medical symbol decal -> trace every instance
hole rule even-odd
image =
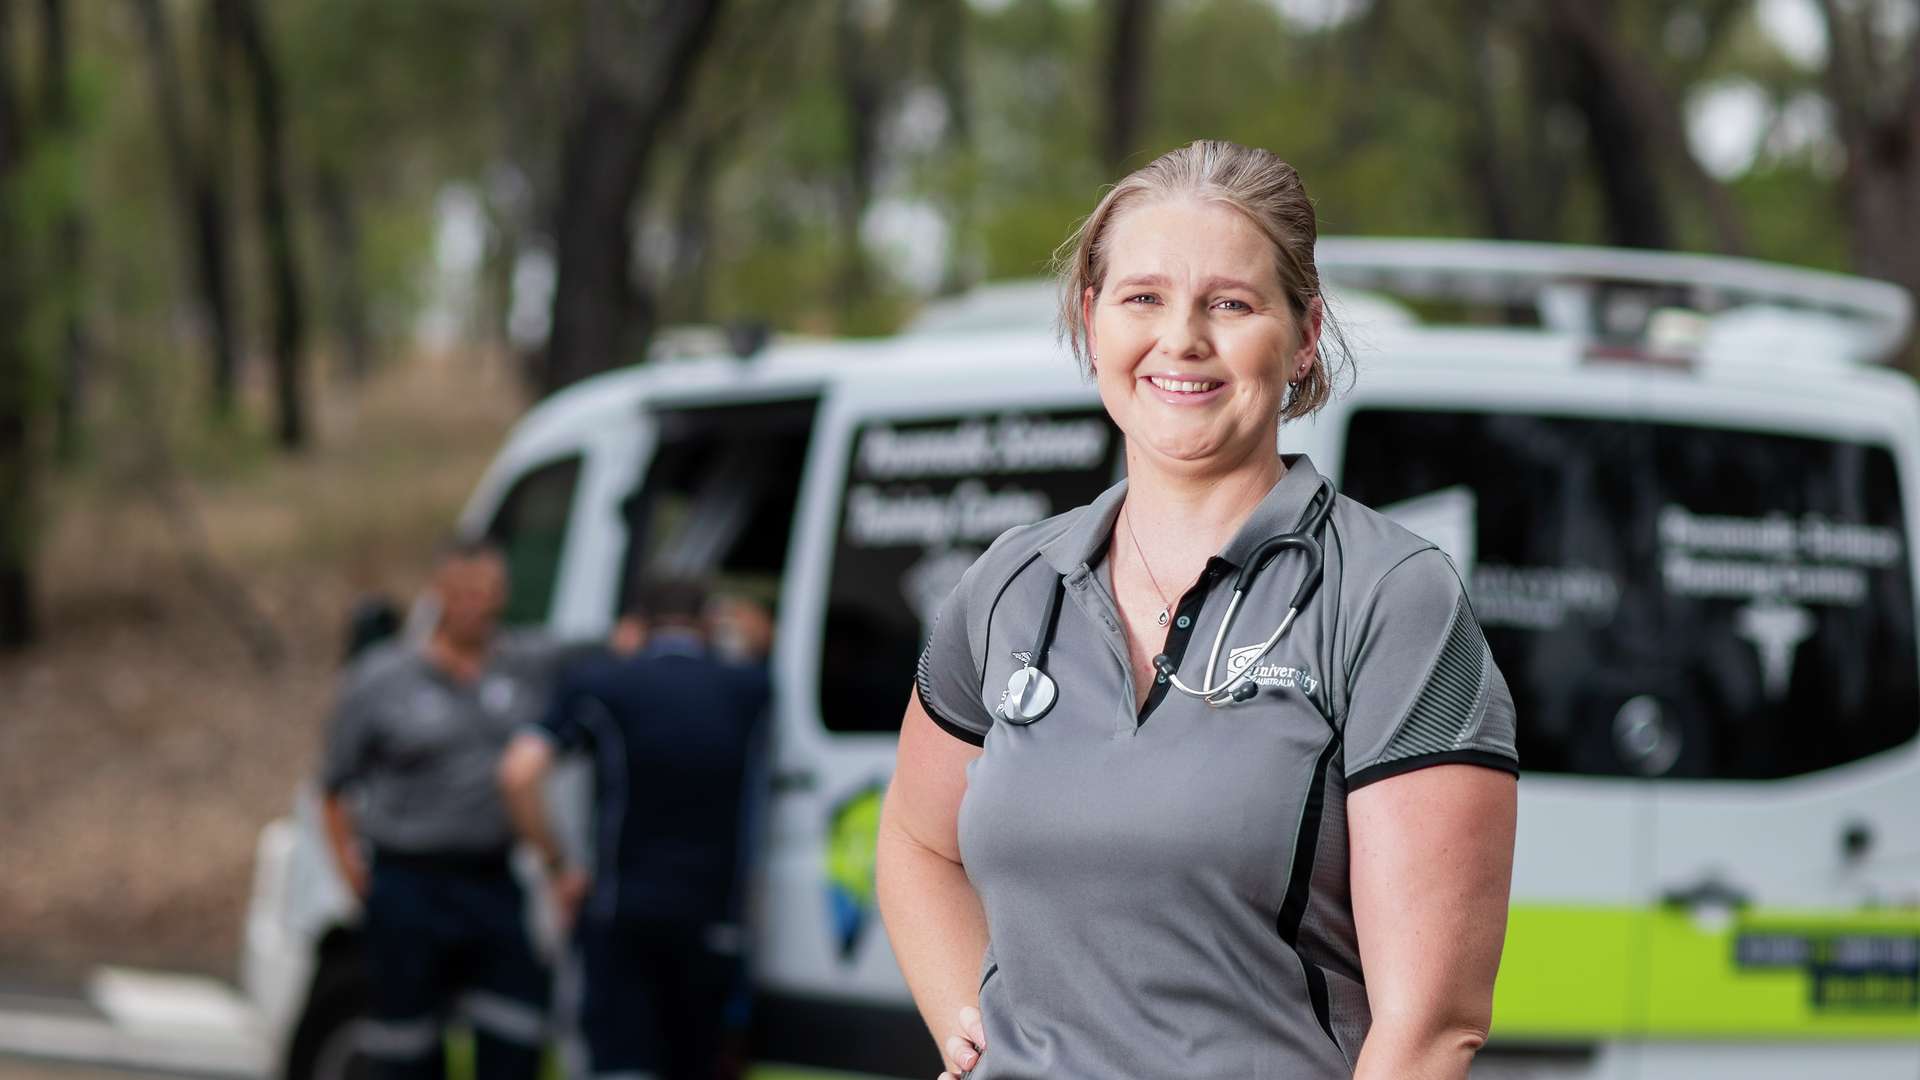
[[[825,856],[829,906],[840,960],[851,963],[875,907],[874,871],[877,836],[884,786],[876,781],[839,804],[830,815]]]
[[[1296,688],[1310,696],[1318,689],[1318,679],[1305,669],[1271,663],[1261,663],[1248,672],[1249,680],[1263,687]],[[1227,659],[1228,676],[1238,676],[1258,659],[1263,649],[1263,643],[1230,650]]]
[[[1814,617],[1805,606],[1778,602],[1753,602],[1735,611],[1735,634],[1753,645],[1760,663],[1763,690],[1769,701],[1777,703],[1785,699],[1790,689],[1795,657],[1800,645],[1812,636],[1817,627]]]

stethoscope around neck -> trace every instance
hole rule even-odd
[[[1191,687],[1179,677],[1174,662],[1164,653],[1152,659],[1158,678],[1183,694],[1202,699],[1210,706],[1222,707],[1251,700],[1260,690],[1252,678],[1259,664],[1289,630],[1322,581],[1325,557],[1317,536],[1331,512],[1335,498],[1332,485],[1323,479],[1292,532],[1274,536],[1257,547],[1235,575],[1231,599],[1211,646],[1205,679],[1200,687]],[[1307,558],[1306,570],[1283,618],[1251,659],[1229,672],[1224,681],[1214,682],[1220,655],[1248,588],[1257,575],[1283,551],[1298,550]],[[1031,724],[1046,715],[1058,699],[1058,686],[1044,670],[1045,657],[1053,641],[1067,575],[1058,577],[1050,594],[1027,665],[1011,674],[1000,709],[1000,718],[1017,725]]]

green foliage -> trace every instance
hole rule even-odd
[[[982,279],[1038,275],[1111,177],[1100,162],[1111,8],[1098,0],[1021,0],[946,8],[934,0],[731,0],[681,120],[663,136],[646,205],[636,209],[636,259],[665,319],[765,318],[782,328],[824,333],[886,333],[928,294]],[[1360,18],[1313,33],[1287,20],[1272,0],[1193,0],[1153,4],[1136,161],[1201,136],[1272,146],[1299,166],[1329,234],[1486,235],[1490,195],[1472,156],[1489,147],[1522,236],[1585,242],[1604,236],[1605,213],[1580,118],[1551,96],[1556,73],[1541,53],[1547,6],[1375,0]],[[358,264],[374,332],[390,352],[406,344],[431,296],[437,199],[453,184],[481,194],[493,267],[550,244],[562,146],[593,0],[272,0],[261,7],[284,74],[293,173],[315,322],[324,336],[330,282],[310,191],[323,168],[344,176],[359,222]],[[170,385],[201,385],[182,217],[164,167],[145,43],[123,5],[72,4],[77,134],[68,144],[40,148],[18,196],[36,246],[65,208],[80,208],[94,242],[83,280],[39,282],[31,332],[37,357],[52,345],[63,312],[85,310],[107,350],[168,371]],[[1612,0],[1608,31],[1682,107],[1690,89],[1737,77],[1762,87],[1775,106],[1826,90],[1819,72],[1795,66],[1760,30],[1747,0]],[[911,282],[850,223],[852,129],[835,22],[846,7],[889,24],[876,63],[889,89],[880,128],[875,202],[932,209],[947,225],[938,283]],[[1843,269],[1850,261],[1832,157],[1798,150],[1767,155],[1728,188],[1758,256]],[[201,88],[207,75],[206,0],[169,0],[186,81]],[[1714,244],[1699,198],[1673,171],[1661,178],[1682,244]],[[253,328],[264,304],[252,239],[242,239],[238,306]],[[227,134],[229,180],[245,166],[248,141],[238,129]],[[245,424],[229,433],[244,460],[254,432]],[[235,220],[247,218],[244,185],[233,184]],[[702,208],[704,227],[686,231],[688,208]],[[197,90],[196,125],[214,118]],[[505,322],[483,311],[473,327]]]

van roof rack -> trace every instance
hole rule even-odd
[[[1853,360],[1888,360],[1906,343],[1913,322],[1913,300],[1904,288],[1884,281],[1734,257],[1524,242],[1326,236],[1317,242],[1316,258],[1323,280],[1330,285],[1374,290],[1406,298],[1534,306],[1545,326],[1600,340],[1613,340],[1645,329],[1619,325],[1608,301],[1621,294],[1637,294],[1642,315],[1650,312],[1649,296],[1661,307],[1681,307],[1709,315],[1751,305],[1819,314],[1852,326],[1848,350]]]

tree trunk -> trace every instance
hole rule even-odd
[[[231,289],[226,198],[216,172],[195,147],[188,129],[181,79],[166,16],[159,0],[133,0],[148,44],[161,130],[176,196],[179,200],[188,254],[188,276],[198,284],[202,320],[211,342],[210,395],[214,416],[225,421],[234,415],[238,367],[237,318]]]
[[[861,222],[871,202],[878,159],[879,134],[889,88],[888,70],[900,62],[890,51],[891,38],[886,26],[873,26],[865,14],[873,7],[858,0],[840,0],[836,14],[837,66],[848,139],[848,149],[841,209],[842,263],[837,287],[843,321],[851,317],[859,299],[869,290],[867,263],[859,232]],[[907,16],[896,8],[889,17],[890,21],[906,20]]]
[[[258,205],[266,245],[273,307],[272,352],[277,439],[284,450],[300,450],[307,442],[302,352],[304,313],[287,191],[281,92],[278,71],[254,0],[216,0],[216,14],[224,35],[244,61],[252,93],[252,113],[255,129],[255,175]]]
[[[1566,64],[1567,99],[1587,118],[1593,154],[1610,212],[1610,240],[1630,246],[1671,247],[1673,239],[1668,210],[1659,187],[1660,165],[1671,165],[1703,204],[1713,227],[1717,248],[1728,253],[1743,253],[1748,245],[1745,230],[1726,186],[1708,174],[1692,153],[1678,105],[1647,64],[1615,38],[1607,26],[1605,7],[1590,0],[1553,0],[1549,7],[1549,35]]]
[[[1889,65],[1876,60],[1871,41],[1875,30],[1865,14],[1848,17],[1833,0],[1821,0],[1830,42],[1826,81],[1846,159],[1840,187],[1848,220],[1856,269],[1862,273],[1896,282],[1920,296],[1920,31],[1911,32],[1903,65]],[[1905,347],[1908,368],[1920,374],[1920,343],[1911,337]]]
[[[359,229],[350,191],[337,166],[322,166],[314,185],[323,243],[331,273],[331,311],[345,374],[355,383],[365,378],[373,365],[373,349],[366,308],[365,287],[361,277]]]
[[[584,85],[564,142],[556,242],[556,283],[550,341],[536,381],[545,394],[641,355],[650,329],[650,296],[631,279],[630,215],[641,195],[658,134],[684,104],[699,61],[709,42],[724,0],[669,0],[621,4],[600,0],[589,5],[584,48]]]
[[[65,463],[77,458],[80,451],[90,352],[85,328],[82,277],[86,232],[72,184],[63,199],[55,229],[53,278],[58,284],[64,324],[61,336],[61,353],[55,378],[54,421],[55,454]],[[68,144],[76,137],[71,100],[69,50],[65,0],[41,0],[41,122],[47,135]]]
[[[1565,96],[1586,122],[1588,157],[1599,180],[1605,204],[1606,242],[1627,247],[1662,249],[1674,247],[1674,236],[1659,181],[1656,155],[1647,131],[1607,75],[1591,40],[1560,25],[1549,35],[1559,59]]]
[[[21,648],[33,641],[35,630],[31,565],[34,497],[32,447],[32,360],[24,332],[27,323],[26,268],[18,258],[0,258],[0,650]],[[0,252],[18,252],[22,229],[14,213],[13,184],[26,152],[21,113],[14,90],[12,0],[0,0]]]
[[[1102,148],[1102,159],[1110,177],[1117,179],[1125,172],[1129,155],[1137,151],[1142,119],[1149,104],[1148,83],[1148,42],[1153,0],[1114,0],[1106,70],[1107,111]]]
[[[712,232],[713,190],[722,155],[742,125],[737,124],[725,129],[706,133],[696,141],[688,152],[675,213],[672,275],[667,285],[670,317],[678,317],[690,322],[705,322],[708,318],[707,280]]]
[[[932,71],[949,111],[948,140],[954,146],[963,147],[970,142],[973,128],[971,99],[966,69],[968,32],[970,13],[966,0],[939,0],[931,13],[933,40]]]
[[[681,117],[678,141],[686,145],[679,156],[680,171],[672,213],[672,246],[667,280],[661,284],[659,308],[666,318],[695,322],[710,321],[708,282],[715,231],[714,208],[715,188],[731,150],[768,118],[767,100],[785,92],[796,76],[794,51],[783,46],[797,31],[794,5],[775,0],[757,7],[737,8],[727,31],[722,33],[706,63],[727,75],[727,93],[722,100],[700,100],[699,112]]]
[[[489,16],[494,24],[501,75],[496,109],[504,124],[501,151],[488,178],[486,204],[489,227],[482,269],[482,319],[487,335],[505,357],[513,354],[512,314],[515,272],[539,220],[535,192],[551,185],[536,183],[532,166],[536,126],[545,123],[544,102],[525,91],[525,73],[535,69],[535,11],[521,0],[494,0]]]
[[[941,0],[932,16],[934,76],[948,108],[947,149],[954,160],[971,163],[974,125],[971,91],[967,73],[969,10],[967,0]],[[977,199],[972,179],[978,172],[969,166],[960,172],[963,181],[947,188],[946,210],[952,237],[938,290],[942,296],[960,294],[972,285],[978,261],[973,255],[977,228],[975,210]]]

